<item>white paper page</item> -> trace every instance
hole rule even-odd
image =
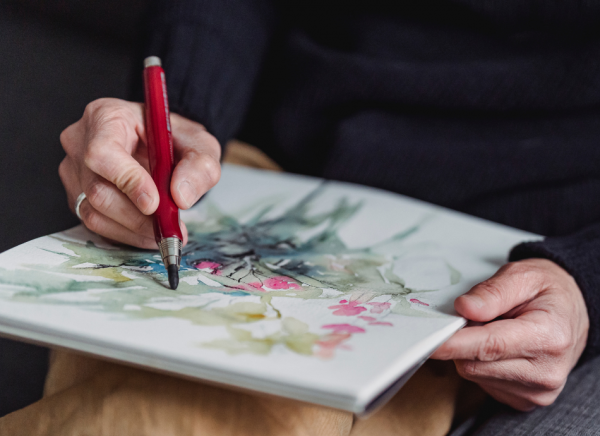
[[[537,239],[535,235],[490,223],[394,194],[363,187],[303,177],[225,166],[222,179],[203,201],[182,215],[190,232],[190,243],[185,247],[178,291],[169,290],[158,252],[113,247],[80,226],[65,232],[41,238],[0,254],[0,333],[53,344],[191,377],[340,408],[360,413],[397,379],[411,369],[465,323],[453,310],[454,298],[494,273],[506,258],[511,247],[524,240]]]

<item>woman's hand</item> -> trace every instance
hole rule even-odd
[[[84,191],[87,197],[80,206],[80,215],[87,228],[109,239],[146,249],[156,249],[151,218],[159,203],[158,191],[149,173],[143,105],[116,99],[104,98],[88,104],[81,119],[63,131],[60,140],[67,155],[60,165],[59,173],[67,194],[70,207],[73,211],[76,199]],[[220,179],[220,147],[217,140],[200,124],[175,114],[171,114],[173,141],[176,164],[171,183],[171,193],[179,209],[188,209]],[[183,242],[187,243],[187,230],[182,222]]]
[[[543,259],[529,259],[507,264],[492,277],[476,286],[455,301],[455,307],[458,313],[469,320],[488,323],[482,326],[468,327],[458,332],[434,353],[433,358],[445,360],[453,359],[461,376],[477,383],[497,400],[523,411],[553,403],[564,387],[567,377],[585,348],[589,326],[589,320],[585,303],[581,292],[574,279],[563,269],[553,262]]]

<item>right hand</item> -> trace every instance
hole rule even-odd
[[[159,205],[159,193],[149,173],[143,104],[103,97],[88,104],[81,119],[61,132],[60,141],[67,155],[60,165],[59,174],[66,191],[70,208],[74,211],[75,200],[84,191],[87,197],[80,206],[80,214],[86,227],[97,234],[112,240],[145,249],[156,249],[151,216]],[[171,114],[172,135],[176,164],[171,183],[171,193],[175,202],[180,209],[187,209],[219,181],[220,175],[220,159],[221,149],[217,140],[200,124],[175,114]],[[187,228],[181,223],[184,245],[187,241]]]

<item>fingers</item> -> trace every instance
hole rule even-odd
[[[180,225],[182,233],[183,239],[182,244],[184,247],[187,243],[189,239],[189,234],[187,228],[187,227],[183,221],[180,221]]]
[[[106,229],[106,224],[110,228],[113,221],[123,227],[148,239],[154,239],[152,218],[141,213],[126,196],[113,185],[102,179],[86,168],[82,170],[81,177],[76,173],[76,169],[71,159],[67,157],[61,164],[59,168],[59,173],[67,191],[67,195],[71,209],[74,210],[76,198],[82,192],[86,193],[86,198],[80,208],[80,213],[84,219],[82,211],[85,203],[89,203],[95,211],[109,219],[108,221],[101,220],[105,225],[99,227],[103,230],[107,230],[108,234],[97,232],[103,236],[117,240],[114,235],[120,233],[121,229]],[[85,220],[83,220],[87,227],[93,230]],[[148,248],[145,244],[144,248]]]
[[[535,357],[539,348],[539,339],[531,335],[532,325],[528,320],[522,319],[500,320],[481,326],[464,328],[455,334],[434,353],[431,357],[435,359],[446,360],[462,359],[486,362],[521,357]]]
[[[84,162],[87,168],[112,183],[131,200],[131,201],[144,215],[151,215],[158,207],[159,199],[158,191],[149,173],[143,168],[141,164],[125,151],[125,147],[115,139],[116,137],[111,130],[98,132],[90,141],[84,157]]]
[[[514,393],[508,392],[504,389],[500,388],[493,388],[486,385],[480,385],[488,394],[498,401],[511,407],[519,411],[524,412],[531,412],[536,408],[536,404],[529,400],[521,397]]]
[[[91,230],[109,239],[143,248],[156,248],[151,215],[157,208],[159,201],[158,191],[149,173],[142,104],[114,99],[98,99],[87,106],[82,119],[65,129],[61,135],[61,143],[67,155],[60,166],[59,171],[72,211],[78,195],[84,191],[88,199],[81,204],[80,211],[84,224]],[[220,147],[216,139],[199,124],[174,114],[172,119],[175,151],[179,164],[175,170],[171,186],[174,198],[179,207],[185,209],[192,205],[219,180],[220,172]],[[187,228],[182,223],[183,243],[187,243]]]
[[[207,132],[202,125],[173,114],[172,118],[174,147],[179,160],[174,171],[171,183],[171,192],[174,200],[180,209],[187,209],[194,205],[203,195],[217,183],[220,177],[220,146],[214,137]]]
[[[457,370],[462,377],[475,382],[496,383],[498,387],[508,388],[507,383],[513,383],[518,386],[525,387],[532,391],[539,392],[551,392],[563,390],[569,371],[567,367],[560,365],[553,365],[541,363],[533,363],[529,360],[524,358],[518,358],[501,361],[489,362],[480,362],[464,360],[457,360],[455,363]]]
[[[157,245],[154,238],[150,238],[132,231],[95,210],[88,201],[84,201],[80,207],[80,214],[83,222],[88,229],[109,239],[141,248],[148,249],[157,249]]]
[[[150,249],[156,249],[157,247],[151,232],[149,236],[136,233],[130,230],[104,215],[93,207],[88,198],[82,202],[79,209],[82,221],[86,227],[92,231],[110,239],[141,248]],[[73,161],[68,157],[64,159],[59,168],[59,174],[64,185],[67,191],[67,196],[71,210],[74,211],[75,203],[77,197],[83,190],[78,179]],[[136,213],[147,219],[149,219],[136,210]],[[93,193],[91,198],[96,198]],[[130,203],[132,208],[136,208]]]
[[[554,401],[563,388],[569,373],[577,361],[585,345],[589,320],[581,292],[568,273],[551,261],[543,259],[529,259],[505,265],[491,278],[471,289],[468,294],[457,299],[455,305],[458,312],[466,318],[480,322],[490,322],[482,326],[466,328],[456,334],[435,352],[432,357],[440,359],[453,359],[460,375],[479,384],[498,400],[520,410],[529,410],[533,407],[549,405]]]
[[[455,308],[459,314],[470,320],[482,322],[490,321],[504,314],[518,306],[534,298],[542,289],[542,275],[520,262],[514,262],[504,266],[491,278],[473,287],[470,291],[456,299]]]
[[[73,161],[79,175],[86,168],[110,182],[123,192],[142,213],[148,215],[154,213],[159,201],[158,192],[150,175],[146,170],[133,156],[141,142],[145,139],[142,105],[115,99],[100,99],[88,104],[81,120],[66,129],[61,135],[61,142],[66,153]]]
[[[498,401],[505,403],[518,410],[527,411],[538,406],[547,406],[553,403],[565,386],[566,376],[562,377],[562,371],[558,369],[547,371],[540,371],[539,366],[533,364],[526,359],[514,359],[500,362],[487,362],[455,361],[457,371],[462,377],[477,383]]]
[[[63,160],[59,166],[59,176],[64,186],[66,191],[68,204],[71,211],[75,214],[75,203],[78,196],[82,191],[73,161],[67,155]]]
[[[95,210],[128,229],[134,232],[151,239],[154,237],[152,217],[145,215],[120,191],[112,184],[93,173],[85,167],[81,172],[80,181],[88,200]]]

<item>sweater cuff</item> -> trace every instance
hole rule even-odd
[[[169,104],[171,111],[202,124],[213,134],[222,145],[236,133],[244,119],[269,42],[274,23],[274,14],[268,0],[233,0],[227,3],[220,0],[155,0],[151,6],[148,32],[144,54],[160,56],[166,76],[169,93]]]
[[[594,225],[570,236],[558,237],[549,237],[541,241],[523,243],[513,248],[509,257],[509,261],[516,261],[531,258],[543,258],[553,261],[573,276],[583,295],[587,308],[590,324],[586,348],[580,359],[580,363],[600,354],[600,229],[600,225]]]

